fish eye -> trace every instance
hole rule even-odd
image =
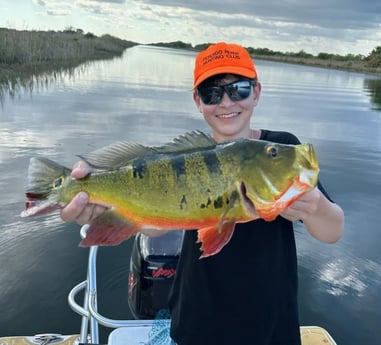
[[[62,186],[64,181],[64,177],[62,176],[60,177],[54,181],[52,186],[54,187],[52,188],[58,188]]]
[[[274,146],[271,145],[271,146],[266,147],[266,154],[270,157],[276,157],[278,154],[278,148]]]

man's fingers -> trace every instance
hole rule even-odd
[[[88,202],[88,195],[83,192],[79,192],[65,208],[61,210],[61,218],[65,221],[71,221],[75,220],[81,215],[85,208]]]
[[[71,175],[73,178],[80,179],[88,175],[92,170],[91,168],[86,162],[82,161],[78,161],[78,162],[74,164],[73,169],[71,173]]]

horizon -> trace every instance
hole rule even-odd
[[[301,48],[299,51],[289,51],[273,50],[267,47],[263,47],[243,46],[248,49],[250,48],[255,50],[260,49],[267,49],[270,51],[268,52],[284,54],[286,56],[303,52],[308,55],[310,54],[314,57],[317,58],[319,54],[325,54],[338,56],[343,57],[350,55],[356,57],[360,56],[364,58],[371,54],[371,53],[376,47],[372,48],[366,55],[360,54],[348,53],[345,55],[343,55],[326,51],[324,52],[319,52],[315,55]],[[204,45],[218,43],[216,42],[204,42],[193,45],[190,43],[184,42],[180,40],[170,41],[163,41],[144,43],[132,41],[132,40],[115,36],[108,33],[103,34],[96,37],[101,37],[107,35],[123,40],[130,42],[136,43],[138,45],[146,45],[165,46],[178,43],[181,44],[191,45],[191,48],[196,49],[196,47]],[[12,28],[0,27],[0,30],[4,29],[7,30],[13,30],[21,32],[42,32],[46,33],[50,32],[59,33],[63,33],[68,31],[79,32],[84,35],[89,34],[94,34],[84,30],[80,28],[69,27],[62,30],[58,30],[48,29],[44,30],[22,29],[16,29]],[[173,47],[178,49],[181,47]]]
[[[62,31],[68,27],[79,28],[84,31],[100,36],[107,34],[123,39],[145,44],[180,41],[194,46],[208,42],[224,41],[237,43],[247,47],[267,48],[273,51],[288,52],[304,51],[313,55],[323,52],[345,56],[349,54],[367,56],[381,43],[381,2],[377,0],[367,0],[357,3],[345,0],[336,0],[334,4],[327,0],[317,3],[311,0],[296,0],[285,3],[270,0],[265,3],[255,0],[238,0],[225,2],[223,6],[215,0],[189,2],[184,0],[20,0],[16,2],[12,0],[3,0],[1,6],[0,27],[11,29],[33,31]]]

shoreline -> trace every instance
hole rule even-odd
[[[365,67],[363,62],[359,61],[348,61],[326,60],[315,58],[309,58],[281,57],[271,56],[255,55],[251,56],[256,60],[271,61],[297,65],[301,65],[320,68],[336,70],[372,75],[381,78],[381,68],[369,68]]]
[[[272,52],[267,49],[262,49],[269,53],[268,55],[264,52],[258,53],[261,49],[255,49],[251,47],[246,47],[250,55],[254,60],[258,60],[278,62],[299,65],[324,68],[371,75],[377,77],[381,77],[381,66],[375,67],[371,67],[367,66],[368,62],[364,59],[360,59],[355,56],[351,58],[347,56],[342,56],[330,54],[321,54],[325,57],[314,56],[310,54],[296,54],[290,53]],[[175,42],[163,43],[164,42],[158,43],[145,44],[145,45],[175,49],[180,49],[197,52],[207,48],[209,44],[201,44],[194,47],[189,44],[184,43],[180,41]]]
[[[20,83],[27,82],[28,79],[50,73],[54,73],[72,69],[84,63],[100,60],[111,59],[122,55],[126,49],[137,44],[135,42],[124,40],[108,35],[104,35],[100,37],[90,33],[85,34],[82,30],[69,28],[63,31],[35,31],[19,30],[0,28],[0,41],[3,48],[0,53],[0,87],[6,84]]]
[[[19,31],[11,29],[0,28],[0,39],[6,48],[0,57],[0,103],[5,92],[12,96],[19,88],[25,87],[29,84],[31,79],[45,78],[50,75],[72,70],[83,64],[90,63],[97,60],[106,60],[119,57],[128,49],[134,46],[145,45],[176,49],[182,49],[197,52],[205,48],[208,44],[199,45],[194,47],[179,41],[166,43],[159,43],[143,44],[136,42],[124,40],[108,35],[98,37],[90,33],[85,33],[81,30],[68,29],[60,32],[50,31]],[[365,60],[344,60],[332,58],[325,59],[308,55],[303,56],[259,54],[252,48],[246,48],[253,59],[258,60],[269,61],[323,68],[371,75],[377,78],[381,78],[381,67],[367,67]]]

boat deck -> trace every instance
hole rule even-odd
[[[26,336],[0,337],[0,345],[79,345],[79,335],[68,335],[64,336],[55,334],[45,334],[47,335]],[[148,324],[144,326],[122,327],[116,329],[111,332],[108,341],[108,345],[141,345],[147,343],[149,331],[151,330],[152,325]],[[301,335],[302,345],[337,345],[330,335],[324,328],[313,326],[301,326]]]
[[[64,335],[48,333],[31,336],[14,336],[0,337],[0,345],[77,345],[81,344],[97,345],[100,343],[98,326],[101,325],[108,327],[112,330],[105,345],[143,345],[147,343],[153,329],[157,329],[158,323],[168,331],[169,323],[169,319],[147,320],[119,320],[111,319],[99,314],[97,307],[97,288],[96,259],[98,246],[91,246],[89,252],[87,279],[72,288],[68,296],[68,302],[73,311],[82,316],[82,320],[79,334],[68,335]],[[325,329],[321,327],[311,326],[301,326],[301,337],[302,345],[336,345],[335,341]],[[84,292],[84,299],[83,304],[79,304],[76,299],[79,292]],[[86,225],[81,228],[81,237],[85,238],[87,229]],[[160,334],[160,341],[167,339],[169,332]]]

